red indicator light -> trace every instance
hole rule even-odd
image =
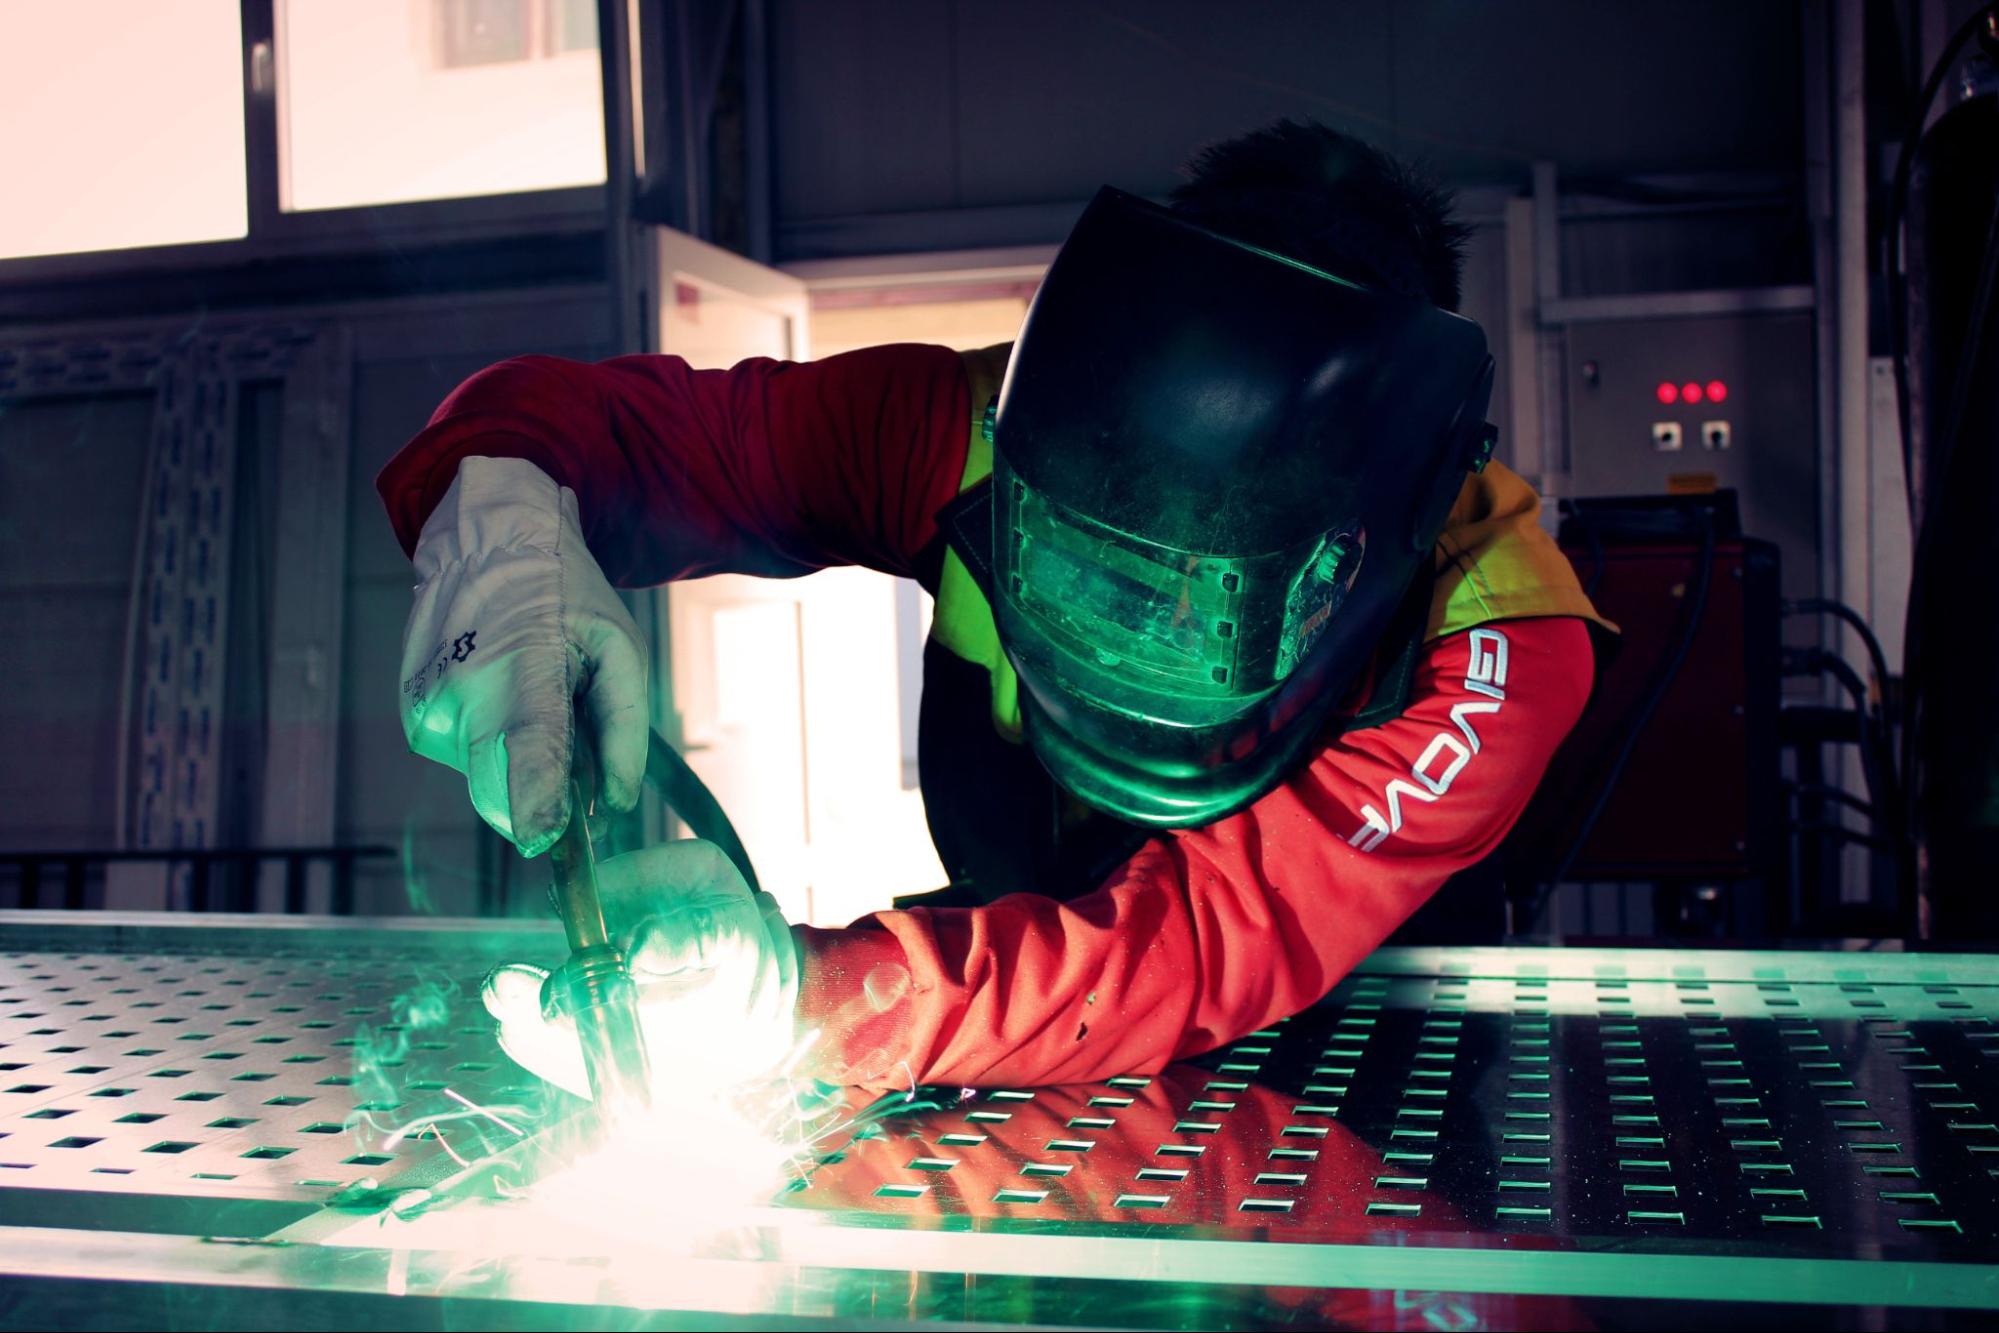
[[[1656,397],[1661,404],[1672,404],[1678,402],[1679,394],[1678,387],[1669,382],[1661,382],[1656,388]]]
[[[1690,382],[1682,386],[1680,392],[1684,401],[1691,404],[1695,404],[1701,402],[1703,398],[1703,392],[1701,384]]]
[[[1726,400],[1728,393],[1727,385],[1723,381],[1715,380],[1707,383],[1705,390],[1708,400],[1715,403],[1720,403]]]

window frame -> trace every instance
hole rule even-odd
[[[279,199],[276,0],[241,0],[239,69],[243,100],[247,235],[239,238],[0,259],[0,287],[38,285],[72,280],[210,269],[388,249],[417,249],[521,236],[602,232],[605,222],[606,186],[598,185],[298,212],[283,211]]]

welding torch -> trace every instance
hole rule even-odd
[[[566,933],[571,956],[559,975],[561,1008],[573,1018],[591,1090],[601,1118],[608,1123],[644,1110],[650,1105],[650,1076],[637,1003],[637,989],[620,949],[610,936],[599,891],[595,853],[588,824],[596,793],[592,762],[584,743],[585,730],[579,725],[571,787],[571,812],[567,827],[551,849],[552,896]]]

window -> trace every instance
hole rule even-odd
[[[0,259],[239,238],[247,233],[241,29],[238,0],[178,0],[170,5],[138,0],[65,0],[61,3],[18,3],[0,7],[0,177],[8,198],[0,212]]]
[[[302,211],[596,185],[605,179],[601,87],[594,5],[587,0],[278,0],[280,195],[284,209]]]
[[[1039,278],[1020,278],[1010,274],[995,280],[957,284],[912,284],[813,291],[811,332],[814,355],[822,357],[859,348],[901,342],[931,343],[967,350],[1011,341],[1018,332]]]

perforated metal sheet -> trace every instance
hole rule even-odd
[[[835,1154],[794,1198],[799,1205],[894,1212],[1243,1229],[1298,1240],[1487,1238],[1492,1244],[1719,1250],[1798,1257],[1887,1257],[1986,1262],[1999,1253],[1999,988],[1982,962],[1768,956],[1502,951],[1452,957],[1382,954],[1317,1007],[1190,1066],[1086,1087],[991,1091]]]
[[[285,1228],[286,1244],[217,1254],[194,1239],[157,1241],[146,1271],[208,1284],[442,1296],[472,1289],[491,1300],[569,1300],[746,1313],[811,1309],[850,1318],[1048,1318],[1093,1324],[1346,1323],[1368,1326],[1586,1325],[1619,1299],[1700,1299],[1863,1307],[1999,1308],[1998,975],[1988,959],[1497,950],[1382,952],[1313,1009],[1190,1065],[1081,1087],[992,1090],[896,1119],[831,1153],[758,1229],[634,1267],[541,1252],[576,1240],[527,1228],[520,1256],[453,1262],[451,1209],[427,1212],[390,1239],[366,1216],[325,1212]],[[442,1144],[410,1137],[383,1153],[386,1127],[451,1114],[442,1089],[544,1113],[496,1051],[470,985],[497,958],[559,955],[553,933],[254,924],[220,930],[21,927],[0,922],[0,1163],[0,1200],[80,1194],[137,1209],[151,1196],[317,1202],[365,1176],[390,1181],[435,1161]],[[16,1210],[0,1269],[61,1293],[121,1270],[137,1241],[68,1230]],[[387,1037],[395,1110],[360,1111],[354,1043]],[[482,1143],[477,1120],[441,1122],[469,1153]],[[1407,1303],[1411,1288],[1458,1295]],[[394,1248],[380,1266],[354,1254]]]
[[[386,1145],[395,1128],[462,1110],[446,1088],[483,1105],[512,1104],[538,1119],[543,1091],[500,1056],[474,988],[481,971],[509,948],[467,934],[458,948],[397,948],[389,935],[364,952],[303,933],[241,937],[255,952],[231,952],[227,932],[210,932],[173,951],[18,950],[0,953],[0,1188],[84,1190],[315,1200],[367,1178],[387,1178],[445,1150],[476,1153],[499,1131],[475,1117],[452,1118]]]

